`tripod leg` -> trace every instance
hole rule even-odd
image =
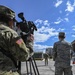
[[[32,71],[31,64],[31,60],[29,60],[30,70],[30,74],[32,75]]]
[[[18,61],[18,71],[21,75],[21,61]]]
[[[28,65],[26,60],[26,65],[27,75],[29,74],[28,71]]]
[[[37,75],[36,71],[35,66],[32,59],[30,59],[31,61],[31,65],[32,63],[33,70],[35,74],[36,75]]]
[[[39,72],[35,59],[32,57],[31,57],[34,62],[36,70],[37,70],[38,75],[40,75]]]

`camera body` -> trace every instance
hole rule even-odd
[[[22,21],[21,22],[17,22],[16,24],[17,28],[18,26],[22,32],[20,34],[22,38],[24,41],[25,43],[27,41],[27,37],[32,35],[31,34],[35,35],[34,34],[34,30],[38,31],[37,30],[37,29],[36,25],[32,22],[34,21],[26,21],[26,20],[23,15],[23,13],[19,13],[18,16]],[[25,32],[25,35],[22,33]]]
[[[32,22],[34,21],[26,21],[26,20],[23,15],[24,15],[22,11],[21,13],[18,14],[18,16],[22,21],[21,22],[17,22],[16,25],[17,27],[19,24],[21,31],[22,29],[22,32],[34,34],[34,30],[38,31],[37,30],[37,29],[36,25]]]

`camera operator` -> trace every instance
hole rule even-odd
[[[31,56],[33,55],[33,49],[34,35],[34,30],[38,31],[37,30],[37,27],[35,25],[32,21],[26,21],[23,15],[23,13],[19,13],[18,16],[18,17],[22,19],[22,21],[21,22],[17,22],[16,27],[17,25],[17,29],[16,30],[21,37],[24,41],[24,42],[26,45],[30,50]]]
[[[1,5],[0,6],[0,53],[1,51],[0,58],[1,58],[0,61],[0,75],[21,75],[19,74],[20,72],[18,68],[17,61],[24,61],[28,60],[30,56],[30,52],[29,48],[27,48],[25,43],[24,43],[22,39],[13,29],[13,28],[15,21],[14,22],[15,16],[15,12],[9,8],[5,6]]]

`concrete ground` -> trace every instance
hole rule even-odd
[[[41,60],[36,61],[36,62],[40,75],[54,75],[55,70],[54,63],[54,62],[51,58],[48,62],[48,66],[45,66],[44,60],[41,61]],[[27,63],[23,62],[22,61],[21,72],[23,75],[27,75],[26,72],[27,74],[26,64]],[[75,75],[75,65],[73,64],[71,64],[72,66],[73,75]],[[33,74],[32,75],[35,75],[32,67],[32,72]],[[28,74],[30,75],[32,74]],[[38,75],[37,73],[36,75]],[[28,68],[29,68],[29,67],[28,66]]]

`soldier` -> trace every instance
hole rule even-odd
[[[19,36],[21,36],[21,37],[26,45],[26,47],[30,49],[31,57],[33,54],[33,49],[34,39],[34,35],[30,33],[23,32],[21,26],[23,26],[25,25],[21,25],[19,22],[16,26],[16,29],[15,29]],[[28,29],[24,27],[23,27],[26,31]],[[29,32],[30,32],[30,31],[29,30]]]
[[[18,14],[18,17],[21,18],[22,21],[21,22],[17,22],[16,24],[17,30],[16,28],[17,33],[21,36],[23,40],[26,45],[30,50],[32,52],[31,55],[33,55],[33,51],[34,37],[34,30],[38,31],[37,30],[37,27],[35,25],[32,21],[26,21],[26,19],[24,17],[24,13],[22,12]]]
[[[29,56],[30,58],[30,54],[31,54],[29,49],[28,49],[23,41],[19,35],[18,37],[18,35],[12,28],[14,24],[15,20],[15,12],[13,11],[9,8],[5,6],[1,5],[0,6],[0,49],[1,47],[0,51],[1,51],[3,55],[1,56],[3,56],[1,60],[0,61],[0,75],[19,75],[18,71],[17,70],[17,61],[23,61],[28,60]]]
[[[46,53],[44,53],[45,62],[45,66],[48,66],[48,54]]]
[[[72,64],[75,64],[75,40],[71,42],[72,46],[72,50],[74,51],[71,52],[72,62],[73,60]]]
[[[58,34],[59,41],[55,42],[53,48],[53,59],[55,62],[55,75],[63,75],[64,72],[64,75],[72,75],[71,67],[70,62],[70,53],[71,47],[70,43],[64,40],[65,38],[65,33],[63,32],[59,32],[59,36]]]

